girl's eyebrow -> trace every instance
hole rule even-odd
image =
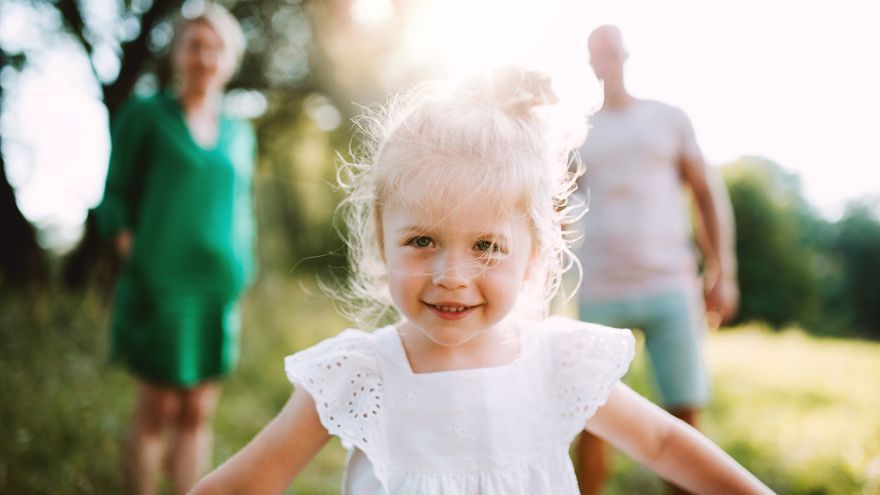
[[[498,232],[484,231],[479,232],[475,232],[474,236],[480,238],[490,238],[499,240],[506,241],[510,238],[505,234]]]
[[[491,239],[503,242],[507,242],[511,239],[509,236],[500,232],[486,231],[473,231],[467,235],[476,239]],[[406,225],[396,230],[397,235],[402,235],[414,233],[427,233],[432,231],[431,227],[427,227],[420,225]]]
[[[419,225],[407,225],[400,228],[395,231],[399,234],[411,233],[418,232],[426,232],[430,230],[430,229],[424,227]]]

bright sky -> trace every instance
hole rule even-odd
[[[745,155],[762,155],[801,176],[806,198],[830,219],[840,214],[845,201],[867,194],[880,194],[880,148],[875,144],[880,130],[880,32],[875,25],[880,16],[880,3],[857,0],[830,2],[785,0],[765,1],[709,2],[698,0],[607,0],[602,2],[489,0],[437,0],[429,3],[420,24],[413,25],[413,51],[422,43],[428,52],[446,53],[453,71],[473,70],[500,60],[536,65],[553,74],[564,100],[593,107],[601,101],[601,89],[589,68],[585,41],[589,31],[602,24],[616,24],[622,31],[630,57],[626,67],[627,88],[637,97],[662,100],[681,107],[690,115],[706,158],[712,164],[724,164]],[[365,3],[382,4],[386,0],[361,0]]]
[[[627,86],[635,96],[662,100],[682,107],[690,116],[707,160],[718,165],[745,155],[762,155],[801,176],[807,199],[832,219],[839,214],[844,201],[880,191],[880,146],[875,145],[880,129],[880,30],[876,29],[880,3],[858,0],[827,2],[800,0],[709,2],[697,0],[609,0],[592,2],[564,0],[410,0],[414,15],[402,50],[415,60],[444,59],[449,72],[464,72],[511,61],[539,67],[553,74],[558,93],[574,108],[597,106],[602,94],[588,66],[585,39],[593,28],[607,22],[621,27],[630,56],[627,66]],[[56,243],[74,240],[87,208],[99,201],[107,162],[106,119],[94,98],[95,88],[74,55],[62,53],[45,59],[33,71],[22,76],[18,90],[8,93],[7,108],[22,117],[2,123],[10,178],[18,188],[19,205],[30,219],[46,227]],[[392,13],[390,0],[356,0],[354,17],[364,23],[379,25]],[[5,8],[0,25],[0,41],[6,46],[16,38],[15,26],[28,26],[25,14]],[[7,149],[12,136],[23,145]]]

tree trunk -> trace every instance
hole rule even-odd
[[[93,212],[90,210],[87,217],[83,237],[79,244],[66,259],[63,268],[63,282],[69,289],[82,289],[88,287],[96,287],[102,293],[109,294],[120,265],[117,255],[98,234]],[[136,39],[124,44],[122,50],[122,64],[118,77],[113,83],[103,86],[103,101],[107,108],[111,122],[116,112],[129,96],[140,74],[152,56],[148,49],[148,40],[153,27],[182,5],[182,0],[155,0],[150,8],[141,18],[141,31]],[[77,8],[60,8],[69,30],[82,29],[82,25]],[[59,5],[73,4],[73,0],[62,0]],[[84,48],[90,56],[88,45],[84,43]]]
[[[0,287],[21,288],[35,288],[47,286],[49,280],[47,259],[36,238],[35,230],[18,208],[14,191],[6,176],[5,162],[0,152]],[[6,54],[0,49],[0,70],[8,64]],[[0,104],[3,98],[3,88],[0,84]]]

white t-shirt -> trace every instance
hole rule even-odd
[[[589,199],[589,210],[579,227],[583,235],[583,243],[576,251],[583,267],[582,301],[594,301],[641,295],[671,289],[692,289],[696,278],[696,265],[685,192],[679,170],[679,161],[682,156],[701,157],[690,121],[680,109],[656,101],[637,100],[623,110],[599,110],[590,120],[591,128],[580,153],[587,170],[579,181],[580,189]]]
[[[314,399],[321,422],[332,435],[340,436],[349,453],[342,493],[359,495],[464,494],[498,495],[531,494],[576,495],[579,490],[568,453],[570,443],[608,396],[612,387],[626,371],[635,351],[631,332],[555,317],[544,320],[518,323],[521,346],[519,359],[509,364],[495,367],[413,374],[396,328],[392,325],[369,333],[351,329],[285,359],[285,367],[289,380],[308,391]]]

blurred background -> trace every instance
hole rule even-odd
[[[705,418],[705,432],[781,494],[880,494],[880,149],[875,145],[880,112],[879,5],[855,0],[812,2],[746,0],[722,4],[689,0],[651,1],[381,0],[222,0],[241,22],[248,42],[247,54],[224,103],[228,111],[253,120],[260,141],[255,193],[259,225],[260,276],[246,298],[242,365],[227,382],[217,415],[216,463],[240,449],[280,408],[291,391],[282,371],[283,356],[310,345],[348,325],[317,285],[345,280],[345,253],[332,214],[341,194],[334,188],[336,155],[355,145],[349,119],[364,106],[383,102],[387,93],[432,77],[460,74],[513,61],[550,72],[567,111],[578,117],[601,105],[601,89],[587,65],[586,36],[599,24],[619,25],[630,54],[626,81],[633,95],[680,105],[690,116],[707,159],[727,183],[736,218],[742,309],[733,325],[709,336],[707,348],[715,394]],[[172,16],[201,7],[196,0],[2,0],[0,14],[0,439],[0,493],[120,493],[119,454],[132,407],[131,378],[107,361],[109,306],[119,262],[97,235],[90,210],[101,200],[109,153],[108,121],[130,94],[154,92],[161,82],[160,60],[170,41]],[[338,493],[344,451],[334,442],[300,478],[290,493]],[[610,493],[661,493],[662,485],[640,466],[620,458]],[[651,397],[645,361],[638,359],[629,382]]]

